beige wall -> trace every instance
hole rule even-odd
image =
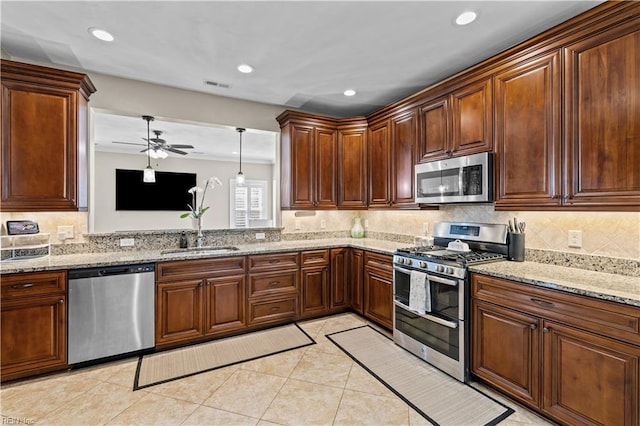
[[[529,248],[633,259],[640,259],[640,213],[634,212],[495,212],[492,206],[454,206],[444,207],[437,211],[385,211],[385,210],[321,212],[312,217],[295,217],[293,212],[287,211],[282,213],[282,224],[286,233],[321,231],[320,221],[325,219],[328,231],[350,230],[354,217],[359,216],[368,222],[368,230],[376,232],[384,232],[407,235],[421,235],[424,222],[428,223],[430,232],[433,223],[439,221],[505,223],[514,216],[527,223],[526,241],[525,246]],[[583,234],[583,247],[579,249],[569,248],[567,243],[569,230],[581,230]],[[295,231],[295,220],[300,222],[301,230]]]

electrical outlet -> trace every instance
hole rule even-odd
[[[64,226],[59,226],[57,227],[57,231],[58,239],[61,240],[70,239],[74,238],[74,226],[72,225],[68,225]]]
[[[365,219],[364,222],[364,227],[365,229],[369,227],[369,223],[368,219]]]
[[[320,227],[322,230],[326,229],[326,220],[321,220],[320,223]]]
[[[260,232],[255,234],[255,238],[258,240],[263,240],[267,237],[265,237],[265,233],[264,232]]]
[[[301,228],[301,224],[300,220],[295,220],[295,230],[300,230]]]
[[[120,247],[130,247],[134,246],[135,242],[135,239],[133,238],[121,238],[119,242],[120,243]]]
[[[568,233],[568,246],[574,248],[582,248],[582,231],[580,230],[569,230]]]
[[[427,235],[429,230],[429,223],[427,222],[423,222],[422,227],[422,229],[423,235]]]

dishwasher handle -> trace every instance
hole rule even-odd
[[[89,268],[70,270],[68,275],[69,279],[73,279],[90,278],[110,276],[142,273],[155,271],[155,265],[151,263],[149,264],[122,265],[107,267]]]

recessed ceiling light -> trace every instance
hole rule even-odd
[[[105,30],[98,28],[92,27],[88,29],[89,33],[100,40],[109,42],[114,40],[114,36],[112,34]]]
[[[237,67],[237,68],[239,72],[244,73],[248,73],[246,74],[253,72],[253,67],[247,64],[242,64]]]
[[[356,93],[356,91],[352,89],[348,89],[343,92],[344,96],[349,96],[347,97],[354,96]]]
[[[466,25],[472,22],[476,19],[477,15],[475,12],[471,11],[467,11],[462,13],[456,18],[456,24],[462,26],[462,25]]]

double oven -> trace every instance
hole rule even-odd
[[[469,374],[468,350],[469,346],[469,286],[467,268],[468,264],[502,260],[506,258],[506,225],[440,222],[434,225],[435,246],[400,249],[394,254],[393,289],[394,297],[393,336],[395,343],[460,381],[467,382]],[[459,251],[461,241],[464,249]]]

